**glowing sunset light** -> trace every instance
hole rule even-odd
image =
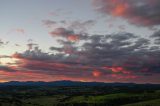
[[[9,82],[6,80],[0,80],[0,83]]]
[[[126,70],[122,67],[119,66],[109,67],[108,68],[107,66],[103,68],[108,70],[109,68],[112,72],[116,73],[119,73],[130,74],[130,72]]]
[[[0,64],[0,82],[6,81],[44,81],[67,80],[86,81],[109,82],[116,82],[120,80],[120,82],[151,83],[160,83],[160,70],[159,72],[160,64],[160,8],[160,0],[37,0],[16,0],[16,2],[12,0],[4,0],[0,2],[1,11],[4,13],[0,19]]]
[[[16,59],[10,58],[1,58],[0,61],[1,65],[6,65],[10,64],[15,63]]]
[[[68,40],[74,42],[79,40],[78,36],[76,35],[69,35],[68,38]]]
[[[112,14],[115,16],[119,16],[123,15],[126,11],[126,5],[124,4],[120,4],[116,5],[116,6],[113,11]]]
[[[101,76],[101,72],[97,70],[94,70],[92,74],[93,74],[94,77],[98,77]]]

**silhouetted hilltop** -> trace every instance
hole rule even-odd
[[[148,87],[152,85],[152,87],[155,86],[160,86],[160,84],[143,84],[127,83],[120,83],[118,82],[112,83],[96,82],[87,82],[73,81],[64,80],[60,81],[46,82],[40,81],[36,82],[32,81],[22,82],[16,81],[12,81],[8,82],[0,83],[0,86],[132,86],[130,87],[137,85],[139,85],[148,86]]]

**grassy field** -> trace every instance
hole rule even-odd
[[[155,99],[157,100],[153,100],[141,102],[131,104],[123,105],[124,106],[160,106],[160,99]]]
[[[78,105],[83,105],[81,104],[85,105],[83,106],[88,105],[105,106],[107,104],[109,106],[119,106],[124,104],[133,103],[141,101],[145,101],[148,100],[150,102],[151,99],[154,99],[159,97],[160,95],[151,93],[145,94],[133,94],[123,93],[119,93],[117,94],[100,95],[94,96],[71,96],[59,95],[51,97],[42,97],[38,98],[26,99],[24,102],[25,105],[23,106],[35,106],[33,105],[42,106],[56,106],[67,105],[71,106],[71,105],[75,106]],[[155,104],[158,102],[156,101],[151,101],[151,104]],[[131,105],[124,105],[127,106],[133,106]],[[132,105],[135,106],[137,105]],[[139,106],[141,106],[140,104]],[[146,106],[145,104],[144,106]]]
[[[135,85],[137,86],[103,86],[97,87],[99,86],[87,87],[83,86],[63,87],[53,87],[45,86],[39,87],[35,86],[12,86],[0,87],[0,106],[159,106],[160,102],[160,91],[158,87],[143,86],[139,86]]]
[[[1,100],[0,105],[1,106],[82,106],[80,105],[87,106],[107,106],[105,105],[112,106],[159,106],[160,102],[160,97],[159,99],[153,98],[155,97],[150,98],[148,94],[148,96],[149,98],[144,97],[144,95],[132,94],[134,95],[126,94],[120,93],[122,94],[111,94],[107,95],[91,96],[71,96],[59,95],[53,96],[39,97],[27,99],[15,100],[12,99],[8,100]],[[156,100],[153,100],[154,99]],[[125,105],[126,104],[128,105]]]

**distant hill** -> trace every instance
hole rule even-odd
[[[63,80],[61,81],[45,82],[38,81],[38,82],[27,81],[27,82],[12,81],[10,82],[0,83],[0,86],[129,86],[140,85],[151,86],[149,85],[156,86],[160,86],[160,84],[143,84],[127,83],[117,83],[119,82],[112,83],[96,82],[87,82],[73,81]]]

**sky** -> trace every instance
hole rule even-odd
[[[160,83],[160,38],[160,0],[0,0],[0,68],[0,82],[15,81],[49,81],[66,80],[90,82],[92,81],[101,82],[118,82],[149,83]]]

